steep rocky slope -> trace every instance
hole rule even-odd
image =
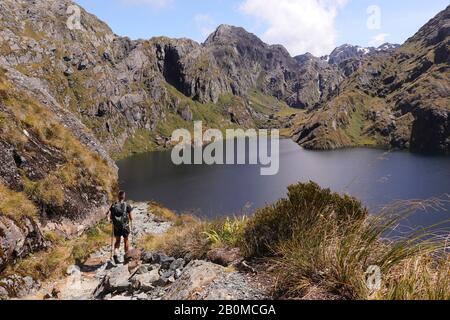
[[[119,152],[126,143],[138,138],[148,137],[150,142],[155,144],[167,138],[168,129],[185,124],[195,118],[207,121],[211,126],[222,127],[232,125],[230,113],[234,112],[240,123],[254,124],[244,101],[240,104],[220,104],[220,96],[232,92],[229,80],[221,75],[213,59],[201,45],[186,39],[157,38],[146,41],[134,41],[116,36],[105,24],[83,10],[81,12],[81,30],[70,30],[66,24],[68,17],[67,8],[74,3],[66,1],[4,1],[0,4],[1,33],[0,65],[14,69],[23,75],[39,79],[39,89],[43,90],[66,110],[75,115],[90,129],[110,153]]]
[[[321,106],[320,110],[312,113],[297,124],[297,128],[294,132],[294,139],[302,146],[312,149],[330,149],[363,145],[373,145],[389,147],[408,148],[414,151],[432,153],[450,153],[449,117],[450,77],[450,7],[447,7],[404,44],[393,52],[373,55],[361,61],[361,66],[356,69],[353,74],[340,85],[339,93]]]
[[[267,45],[254,35],[241,28],[226,25],[222,25],[212,34],[208,38],[205,43],[206,50],[211,52],[223,73],[231,80],[233,94],[242,95],[250,88],[256,88],[265,94],[286,102],[290,107],[305,108],[313,107],[330,95],[337,87],[341,80],[340,74],[327,65],[322,64],[315,59],[307,59],[300,64],[292,58],[284,47],[279,45]]]
[[[8,71],[0,69],[0,197],[0,270],[7,262],[21,257],[30,251],[44,247],[45,243],[41,227],[48,231],[56,231],[68,236],[77,235],[103,215],[112,190],[116,182],[116,170],[114,164],[98,142],[77,119],[61,110],[59,105],[50,99],[45,99],[45,104],[39,100],[42,92],[33,90],[33,80],[22,76],[12,70]],[[7,76],[23,83],[25,90],[6,79]]]

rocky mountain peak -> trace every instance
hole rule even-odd
[[[374,51],[376,49],[372,47],[367,48],[353,45],[345,44],[338,47],[332,51],[329,57],[329,63],[332,64],[338,65],[342,62],[349,59],[354,58],[360,58]]]
[[[392,51],[400,47],[400,45],[399,44],[385,43],[381,45],[377,48],[377,51]]]
[[[294,57],[295,60],[300,64],[304,63],[311,60],[318,59],[317,57],[316,57],[312,54],[308,52],[307,53],[300,55]]]
[[[243,28],[224,24],[222,24],[207,38],[204,44],[207,46],[214,45],[227,45],[236,44],[244,42],[254,42],[254,45],[261,46],[265,45],[257,36],[247,31]]]

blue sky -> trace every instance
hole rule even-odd
[[[435,0],[429,1],[415,0],[266,0],[90,0],[76,0],[77,3],[107,23],[115,33],[135,39],[164,35],[175,38],[186,37],[201,42],[221,23],[241,26],[254,33],[270,44],[280,43],[287,47],[292,55],[310,52],[316,55],[328,54],[335,46],[347,43],[364,46],[380,44],[384,42],[402,43],[430,19],[449,4],[447,0]]]

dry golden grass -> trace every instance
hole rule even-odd
[[[28,141],[22,131],[25,129],[35,136],[45,144],[61,151],[66,163],[55,172],[41,181],[35,181],[36,186],[32,187],[35,196],[42,197],[45,202],[49,200],[53,203],[61,204],[61,198],[64,198],[63,189],[83,184],[97,187],[108,193],[109,197],[112,198],[112,190],[116,187],[117,175],[98,154],[90,150],[76,139],[70,131],[60,124],[53,114],[32,98],[17,92],[9,83],[0,77],[0,90],[6,92],[3,101],[8,113],[0,112],[0,122],[2,126],[0,134],[5,140],[14,145],[23,145]]]
[[[448,255],[437,257],[433,257],[429,255],[418,255],[402,262],[387,275],[384,280],[384,285],[380,292],[374,295],[373,299],[404,300],[450,300],[450,264]]]
[[[111,230],[111,225],[105,221],[103,221],[85,232],[82,236],[76,239],[66,240],[58,236],[54,232],[49,232],[45,235],[47,240],[53,242],[48,250],[39,252],[21,260],[15,266],[9,266],[5,271],[5,275],[14,274],[29,275],[38,280],[45,281],[43,280],[57,279],[64,275],[68,266],[78,263],[84,263],[91,253],[108,244],[110,240]]]
[[[183,257],[187,254],[189,254],[195,259],[200,259],[205,257],[210,247],[209,241],[203,233],[205,229],[205,223],[200,220],[199,219],[189,215],[182,215],[175,219],[174,225],[164,234],[160,235],[147,235],[140,240],[138,246],[145,250],[163,252],[171,256],[178,257]]]
[[[152,251],[160,251],[175,257],[183,257],[188,253],[195,259],[200,259],[205,258],[208,251],[215,247],[236,247],[242,245],[244,229],[247,222],[247,218],[230,218],[218,219],[214,221],[204,221],[192,215],[186,214],[179,215],[155,202],[149,204],[149,211],[161,219],[172,223],[172,227],[165,234],[156,236],[149,235],[142,238],[139,245],[142,249]]]
[[[24,193],[20,192],[16,192],[11,190],[5,186],[0,182],[0,215],[4,215],[12,218],[17,219],[23,216],[35,217],[37,213],[37,209],[33,203],[29,200]]]
[[[278,279],[274,291],[275,297],[299,298],[306,294],[310,288],[320,288],[324,291],[348,299],[448,299],[450,290],[448,278],[450,263],[447,243],[427,230],[418,231],[406,236],[388,240],[384,237],[411,213],[420,209],[441,206],[438,200],[407,202],[400,203],[385,210],[378,215],[364,218],[364,210],[350,199],[329,197],[311,184],[300,184],[289,188],[289,198],[259,211],[251,218],[245,233],[244,250],[250,258],[254,256],[267,259],[273,267],[274,276]],[[366,273],[370,266],[376,266],[380,268],[382,279],[382,287],[372,292],[366,281]]]
[[[26,178],[23,178],[24,186],[24,190],[27,195],[31,198],[49,204],[56,206],[62,206],[64,203],[64,194],[63,185],[61,184],[59,179],[52,175],[48,175],[47,177],[43,179],[36,182],[33,182]]]
[[[148,211],[152,213],[158,218],[165,221],[174,223],[178,220],[180,216],[156,202],[152,201],[153,202],[148,203]]]
[[[194,258],[202,259],[212,247],[238,247],[250,259],[255,258],[262,259],[276,280],[273,290],[274,298],[300,298],[314,290],[324,293],[324,298],[331,295],[347,299],[375,299],[398,300],[427,299],[449,300],[450,296],[450,262],[447,242],[426,231],[419,231],[407,236],[388,240],[384,236],[398,225],[400,221],[418,209],[438,207],[442,204],[438,200],[401,202],[386,209],[377,216],[368,216],[367,211],[355,198],[339,195],[322,189],[314,183],[293,185],[289,189],[289,199],[283,200],[272,206],[259,210],[251,218],[230,218],[206,222],[190,216],[174,219],[180,222],[162,236],[148,236],[139,243],[146,250],[161,251],[179,258],[190,252]],[[371,290],[367,284],[366,273],[370,266],[379,266],[382,279],[380,290]],[[163,215],[173,220],[174,215],[167,212]]]

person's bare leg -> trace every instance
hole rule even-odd
[[[114,247],[114,254],[116,257],[117,253],[117,250],[121,249],[120,248],[120,246],[121,238],[119,237],[114,238],[116,239]]]
[[[129,241],[128,237],[124,237],[124,246],[125,254],[128,253],[129,249]]]

